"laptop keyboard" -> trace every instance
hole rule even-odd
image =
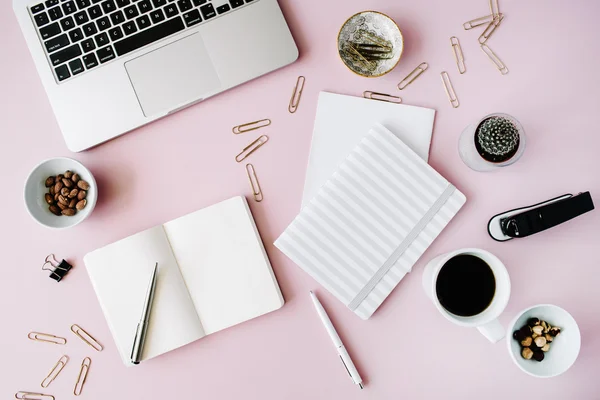
[[[72,79],[85,71],[95,69],[108,62],[223,14],[229,13],[254,0],[223,0],[228,2],[216,7],[211,0],[48,0],[30,7],[30,12],[58,82]]]

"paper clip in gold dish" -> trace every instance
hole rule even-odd
[[[55,344],[61,345],[65,345],[67,343],[67,339],[65,338],[45,333],[35,332],[30,332],[27,337],[31,340],[50,343]]]
[[[255,169],[253,164],[248,163],[246,167],[247,172],[254,198],[256,202],[260,202],[263,200],[263,196],[259,181],[257,177]]]
[[[500,24],[505,16],[502,14],[497,14],[493,19],[488,25],[484,31],[479,37],[478,40],[480,44],[484,44],[489,39]]]
[[[269,119],[261,119],[263,120],[259,120],[243,124],[233,127],[232,132],[235,134],[240,134],[251,131],[255,130],[271,125],[271,120]]]
[[[428,63],[426,62],[422,62],[398,84],[398,88],[399,90],[403,90],[415,80],[424,72],[428,69]]]
[[[487,24],[488,24],[493,20],[494,16],[495,15],[492,14],[481,17],[468,21],[463,24],[463,28],[466,30],[469,30],[482,25]]]
[[[447,95],[450,102],[453,108],[458,108],[460,104],[453,87],[448,74],[445,70],[441,74],[441,78]]]
[[[466,71],[466,65],[465,65],[463,52],[458,38],[456,36],[452,36],[450,39],[451,44],[456,63],[458,70],[460,74],[464,74]]]
[[[389,95],[389,94],[382,93],[370,91],[364,91],[363,93],[363,97],[369,99],[393,103],[401,103],[402,101],[401,97]]]
[[[43,388],[47,388],[56,378],[61,372],[68,362],[69,361],[69,357],[67,355],[63,355],[54,366],[47,376],[41,383],[41,387]]]
[[[492,12],[493,17],[495,17],[500,14],[498,0],[489,0],[490,8],[491,14]]]
[[[258,149],[268,142],[269,138],[267,135],[262,135],[243,149],[241,153],[238,154],[235,158],[236,162],[241,162],[253,153]]]
[[[299,76],[295,85],[288,107],[288,111],[291,113],[295,113],[298,108],[301,98],[305,82],[305,76]]]
[[[55,397],[53,395],[38,393],[32,392],[20,391],[15,394],[15,398],[21,400],[55,400]]]
[[[481,44],[481,48],[482,50],[494,64],[500,72],[502,75],[506,75],[509,71],[507,67],[506,66],[487,44]]]
[[[77,336],[81,339],[87,344],[95,350],[99,352],[103,350],[103,346],[92,336],[77,324],[73,324],[71,327],[71,331]]]
[[[81,395],[84,385],[86,381],[89,370],[91,366],[91,360],[89,357],[85,357],[82,362],[80,372],[76,383],[73,392],[74,395],[77,396]]]

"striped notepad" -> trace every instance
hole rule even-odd
[[[382,125],[376,125],[353,150],[337,171],[276,241],[274,245],[363,319],[368,319],[376,310],[465,203],[466,197]]]

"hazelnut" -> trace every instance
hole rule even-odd
[[[533,340],[532,337],[530,337],[528,336],[520,342],[523,347],[528,347],[532,344]]]
[[[528,360],[532,358],[534,353],[533,352],[530,348],[526,347],[525,346],[522,350],[521,354],[523,358]]]
[[[534,351],[533,354],[532,358],[537,361],[539,362],[543,361],[544,357],[544,352],[542,351]]]
[[[527,325],[533,328],[533,327],[538,325],[540,324],[540,320],[537,318],[529,318],[527,321]]]
[[[561,331],[560,328],[556,327],[552,327],[552,329],[548,332],[551,336],[555,337],[559,335]]]
[[[525,325],[520,329],[521,333],[525,336],[530,336],[531,334],[531,328],[529,326]]]
[[[550,347],[550,345],[551,344],[547,343],[540,349],[544,352],[545,352],[549,351]]]
[[[545,334],[545,337],[547,342],[551,342],[553,341],[553,337],[549,334]]]
[[[520,330],[517,330],[513,332],[513,338],[519,342],[523,340],[528,336],[525,334]]]
[[[541,335],[543,332],[543,327],[541,325],[537,325],[532,328],[532,332],[538,335]]]
[[[542,348],[547,342],[544,336],[540,336],[536,338],[535,339],[535,343],[537,347]]]

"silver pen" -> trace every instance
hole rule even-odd
[[[146,298],[140,321],[138,323],[131,353],[131,362],[136,365],[140,363],[143,351],[152,307],[157,278],[158,264],[156,262],[152,275],[149,286],[147,290]]]

